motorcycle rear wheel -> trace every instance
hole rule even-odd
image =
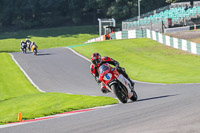
[[[127,103],[128,100],[125,94],[122,92],[117,84],[113,84],[112,86],[111,84],[111,89],[112,89],[114,93],[117,97],[122,103]]]

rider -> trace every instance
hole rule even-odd
[[[26,50],[27,45],[26,44],[22,39],[20,45],[22,51],[22,48],[25,48]]]
[[[30,52],[31,42],[31,41],[26,38],[26,41],[25,42]]]
[[[98,69],[102,64],[107,63],[114,65],[118,72],[121,74],[130,81],[132,88],[134,88],[134,82],[130,79],[126,73],[124,68],[120,67],[118,62],[109,57],[105,56],[106,57],[100,57],[102,56],[98,53],[93,53],[91,57],[91,60],[92,64],[90,66],[90,70],[91,74],[96,78],[94,79],[98,82],[96,83],[100,83],[102,81],[99,81],[99,76]],[[101,87],[101,89],[103,93],[105,93],[109,92],[106,88],[106,87],[102,82]]]
[[[32,52],[33,52],[36,47],[37,50],[38,46],[35,44],[34,40],[31,44]]]

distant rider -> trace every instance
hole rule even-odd
[[[103,93],[108,93],[109,91],[107,90],[105,85],[99,81],[99,74],[98,70],[101,65],[105,63],[108,63],[114,65],[118,72],[121,74],[130,81],[132,88],[134,88],[134,82],[130,79],[126,73],[124,68],[120,67],[118,62],[109,57],[100,57],[102,56],[98,53],[93,53],[91,57],[91,60],[92,64],[90,66],[90,70],[91,74],[96,78],[94,79],[98,82],[96,83],[101,83],[101,89]]]
[[[31,44],[32,52],[34,52],[35,47],[37,50],[38,46],[35,44],[34,40]]]
[[[26,38],[25,44],[26,42],[27,47],[29,50],[30,52],[31,46],[31,41]]]
[[[21,51],[24,47],[25,50],[27,46],[26,44],[22,39],[20,45]]]

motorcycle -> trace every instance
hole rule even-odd
[[[37,46],[35,45],[32,46],[32,51],[34,55],[37,55]]]
[[[127,103],[128,99],[131,99],[132,101],[136,101],[138,97],[137,98],[137,94],[131,86],[131,83],[121,74],[114,68],[112,67],[107,63],[103,64],[99,67],[99,80],[105,84],[107,89],[111,92],[115,94],[118,99],[123,103]]]
[[[37,48],[34,48],[33,50],[33,54],[36,55],[37,55]]]
[[[26,45],[22,45],[21,47],[22,53],[26,53]]]
[[[27,42],[27,47],[30,52],[31,50],[31,42]]]

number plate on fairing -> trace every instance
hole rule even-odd
[[[106,80],[110,80],[112,78],[112,74],[111,73],[107,73],[104,77],[103,79]]]

